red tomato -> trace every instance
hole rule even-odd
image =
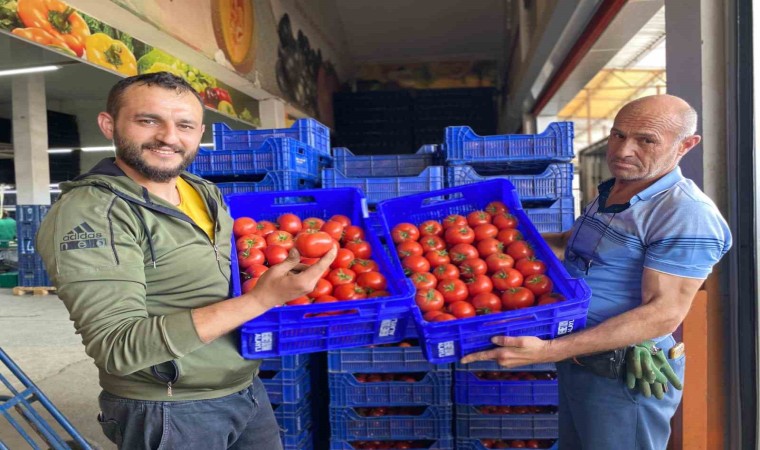
[[[512,442],[511,440],[510,446],[513,448],[525,448],[525,442],[522,440],[513,440]]]
[[[349,300],[362,299],[367,297],[367,295],[363,288],[359,287],[354,283],[350,283],[344,284],[338,286],[334,286],[333,293],[332,295],[339,300]]]
[[[466,285],[462,280],[455,279],[453,280],[443,280],[438,283],[436,289],[441,292],[446,303],[453,303],[453,302],[466,300],[468,296],[468,289]]]
[[[375,271],[375,272],[379,271],[378,264],[374,260],[368,259],[354,259],[349,266],[350,269],[354,271],[357,275],[363,273]]]
[[[321,229],[325,222],[323,219],[315,217],[310,217],[303,220],[302,225],[304,229],[322,230]]]
[[[515,265],[515,268],[521,272],[525,277],[532,275],[542,274],[546,272],[546,264],[542,261],[534,257],[521,258]]]
[[[328,295],[324,295],[317,298],[313,301],[314,304],[329,303],[333,303],[338,301],[334,296]]]
[[[565,301],[564,295],[557,293],[548,293],[542,295],[538,298],[537,305],[542,305],[551,304],[559,302]]]
[[[410,277],[415,287],[418,291],[421,289],[431,289],[435,288],[438,282],[434,275],[428,272],[423,272],[421,273],[413,273]]]
[[[448,228],[445,232],[444,237],[447,243],[454,245],[463,243],[470,244],[474,242],[475,238],[473,229],[468,226],[463,226],[461,227],[452,227]]]
[[[489,256],[485,260],[488,268],[488,272],[492,274],[500,270],[512,268],[514,264],[514,259],[510,256],[506,254],[502,253],[496,253]]]
[[[442,314],[446,314],[441,310],[432,310],[430,311],[429,311],[423,315],[424,320],[429,321],[427,322],[435,321],[434,318]]]
[[[433,273],[438,280],[450,280],[459,279],[460,272],[458,268],[452,264],[444,264],[436,267],[433,271]]]
[[[423,255],[424,251],[422,247],[419,242],[413,241],[407,241],[400,243],[397,247],[397,252],[400,258],[402,259],[408,256],[415,255]]]
[[[409,276],[413,273],[430,272],[430,264],[428,260],[422,256],[417,255],[413,255],[407,257],[402,260],[402,266],[406,275]]]
[[[338,241],[341,241],[343,237],[343,233],[345,228],[343,224],[337,221],[332,221],[332,220],[324,223],[320,229],[328,234],[334,239]]]
[[[470,279],[479,275],[487,274],[487,264],[483,259],[479,258],[470,258],[461,263],[459,266],[460,273],[462,278],[466,279]]]
[[[479,225],[474,228],[475,238],[476,241],[480,241],[487,238],[495,238],[500,230],[496,226],[489,223],[490,224],[485,224]]]
[[[473,278],[465,282],[468,287],[468,292],[471,297],[477,295],[481,293],[487,293],[493,291],[493,285],[491,279],[486,275],[478,275]]]
[[[235,237],[240,237],[248,234],[252,234],[256,232],[256,221],[249,217],[241,217],[234,220],[233,227],[233,233]]]
[[[247,280],[242,284],[241,288],[241,292],[245,294],[253,290],[257,283],[259,279],[260,278],[252,278]]]
[[[261,236],[265,236],[272,232],[276,231],[277,227],[275,224],[269,221],[259,221],[256,226],[256,234]]]
[[[514,269],[503,269],[496,272],[491,276],[494,288],[499,291],[503,291],[513,287],[521,286],[523,282],[523,277],[521,273]]]
[[[449,249],[449,254],[453,264],[462,264],[465,260],[479,257],[479,254],[477,250],[473,245],[469,244],[457,244]]]
[[[490,224],[492,219],[490,214],[485,211],[479,210],[471,212],[467,216],[467,222],[470,227],[474,228],[480,225],[486,224]]]
[[[277,220],[278,225],[280,230],[286,231],[292,234],[292,235],[296,235],[302,228],[302,222],[300,218],[294,214],[290,213],[286,213],[279,216]]]
[[[415,301],[419,309],[424,313],[441,310],[444,305],[444,299],[441,293],[434,289],[422,289],[417,291],[415,298]]]
[[[340,223],[345,227],[347,227],[351,225],[351,221],[348,217],[344,215],[337,214],[330,217],[329,221],[336,221]]]
[[[506,253],[513,257],[517,261],[520,259],[529,257],[534,255],[534,251],[532,247],[525,241],[517,241],[510,244],[507,248]]]
[[[485,207],[485,211],[492,215],[492,216],[499,213],[504,213],[508,212],[508,209],[504,203],[500,201],[492,201]]]
[[[475,309],[472,304],[465,301],[458,301],[448,305],[448,309],[450,313],[459,319],[463,318],[467,318],[474,317],[476,313]]]
[[[443,231],[443,226],[438,221],[432,220],[428,220],[419,225],[420,236],[438,236],[442,235]]]
[[[440,250],[444,250],[446,247],[446,243],[441,237],[437,236],[425,236],[420,239],[420,243],[421,247],[424,252]]]
[[[551,292],[553,287],[553,283],[549,277],[543,274],[537,274],[526,277],[523,283],[523,287],[524,286],[533,292],[536,296],[540,296]]]
[[[314,289],[311,293],[307,294],[307,296],[313,299],[317,298],[331,294],[333,287],[331,283],[327,279],[320,278],[317,283]]]
[[[369,243],[361,239],[355,239],[346,243],[343,247],[351,250],[355,254],[356,258],[363,259],[368,259],[372,256],[372,251],[371,247]]]
[[[267,246],[265,238],[259,235],[253,234],[248,234],[250,235],[245,235],[237,239],[236,243],[236,247],[238,252],[246,250],[252,248],[256,248],[262,250]]]
[[[458,319],[457,318],[457,317],[451,314],[441,312],[443,313],[432,316],[431,320],[429,321],[438,322],[449,321]]]
[[[294,247],[293,236],[289,233],[285,231],[279,230],[274,232],[267,235],[265,239],[268,246],[276,245],[288,249]]]
[[[327,280],[334,286],[349,284],[354,282],[356,278],[356,274],[352,270],[344,268],[332,269],[327,276]]]
[[[419,239],[420,235],[419,229],[414,225],[410,223],[400,223],[393,227],[391,231],[391,236],[394,243],[398,244],[402,242],[409,241],[416,241]]]
[[[265,258],[264,253],[260,250],[256,248],[252,248],[238,253],[238,264],[241,269],[246,269],[251,266],[255,264],[262,264],[265,262]]]
[[[343,239],[342,237],[344,243],[356,240],[365,240],[365,232],[360,226],[351,225],[344,228],[343,235]]]
[[[334,239],[328,233],[318,231],[307,233],[302,233],[297,236],[295,240],[295,246],[301,255],[310,258],[320,258],[326,254],[331,249],[337,245]]]
[[[253,264],[245,269],[245,272],[250,275],[254,278],[258,278],[265,272],[269,269],[268,267],[262,264]]]
[[[458,228],[467,225],[467,219],[463,216],[457,214],[453,214],[446,217],[442,222],[442,227],[444,231],[451,227]]]
[[[431,267],[436,267],[450,263],[450,258],[446,250],[440,250],[434,251],[432,250],[425,253],[424,256],[430,263]]]
[[[268,246],[264,251],[265,256],[267,263],[271,266],[278,264],[282,262],[287,258],[288,254],[288,249],[278,246]]]
[[[356,284],[360,287],[365,289],[378,290],[385,290],[387,287],[387,282],[385,276],[378,272],[365,272],[357,275],[356,280]]]
[[[387,297],[391,295],[387,290],[377,290],[370,292],[367,296],[368,298]]]
[[[502,311],[502,303],[500,297],[490,292],[483,292],[476,295],[472,298],[471,302],[479,315],[488,314]]]
[[[506,246],[508,246],[514,242],[518,241],[523,240],[523,236],[521,232],[515,228],[506,228],[499,231],[497,235],[497,239],[502,242]]]
[[[311,304],[311,299],[305,296],[303,296],[292,300],[285,303],[286,305],[291,306],[306,305]]]
[[[535,296],[531,291],[524,287],[518,286],[506,290],[502,295],[501,299],[503,308],[506,310],[512,310],[534,306]]]
[[[516,228],[518,224],[516,217],[508,213],[498,213],[493,217],[492,222],[498,229]]]
[[[337,252],[336,258],[331,265],[330,268],[334,269],[341,268],[349,268],[351,264],[355,259],[355,255],[349,250],[344,248],[340,248]]]
[[[491,255],[497,253],[502,253],[504,246],[500,241],[494,238],[487,238],[478,242],[476,247],[480,256],[486,258]]]
[[[526,448],[533,449],[539,449],[541,448],[540,444],[537,440],[531,439],[526,442]]]

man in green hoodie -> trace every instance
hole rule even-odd
[[[195,157],[203,132],[203,104],[198,94],[182,79],[167,73],[153,73],[123,79],[110,90],[106,111],[99,114],[98,123],[104,135],[115,143],[117,157],[104,159],[89,172],[62,186],[62,195],[48,213],[37,236],[37,248],[86,348],[99,370],[101,414],[99,420],[107,437],[121,448],[281,449],[279,430],[263,385],[257,376],[259,362],[241,358],[232,330],[272,308],[310,292],[335,257],[336,248],[308,269],[300,265],[298,251],[292,250],[286,261],[266,271],[252,292],[229,299],[232,220],[215,185],[184,171]]]

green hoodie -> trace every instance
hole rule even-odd
[[[180,175],[201,194],[215,223],[214,242],[179,209],[150,193],[125,175],[110,157],[102,161],[88,173],[61,186],[62,194],[44,219],[37,236],[37,249],[83,341],[86,351],[98,367],[101,387],[109,393],[132,399],[172,401],[218,398],[241,390],[250,385],[259,365],[258,361],[244,360],[237,351],[236,333],[230,333],[206,345],[199,339],[191,318],[191,310],[227,299],[230,295],[230,259],[232,222],[219,191],[213,184],[187,173]]]

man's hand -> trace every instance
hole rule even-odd
[[[653,394],[658,399],[662,399],[670,383],[677,389],[682,390],[682,382],[672,369],[665,356],[663,351],[655,347],[653,341],[649,340],[629,348],[626,364],[627,371],[626,378],[626,383],[629,389],[638,389],[645,397],[649,397]]]
[[[496,336],[491,339],[492,343],[502,347],[470,354],[461,359],[461,363],[465,364],[477,361],[495,360],[501,366],[507,368],[511,368],[547,362],[552,362],[549,352],[549,341],[542,340],[536,337],[525,336],[521,337]]]
[[[318,261],[310,266],[305,265],[300,263],[300,254],[294,247],[289,251],[287,259],[281,263],[273,266],[262,275],[254,288],[249,294],[264,306],[268,308],[280,305],[309,293],[314,289],[318,281],[334,260],[337,254],[337,246],[335,246]]]

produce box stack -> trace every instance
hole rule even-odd
[[[188,170],[217,184],[223,194],[299,190],[319,187],[320,181],[320,169],[331,165],[329,128],[312,119],[299,119],[290,128],[262,130],[232,130],[224,123],[213,124],[214,149],[201,148]]]
[[[333,167],[322,169],[321,179],[323,188],[342,187],[354,187],[362,190],[367,198],[368,206],[373,207],[381,201],[407,195],[441,189],[445,184],[444,169],[441,165],[440,152],[437,145],[424,145],[415,154],[365,155],[355,155],[349,149],[340,147],[333,148]]]
[[[328,351],[328,372],[330,403],[331,450],[372,449],[425,449],[440,450],[453,449],[451,391],[452,373],[450,364],[432,364],[426,360],[419,346],[414,346],[412,341],[404,341],[398,344]]]
[[[35,252],[35,236],[43,219],[49,210],[50,205],[16,205],[17,236],[18,246],[18,286],[27,286],[46,287],[52,285],[45,270],[41,256]],[[73,246],[92,241],[101,240],[87,224],[83,223],[64,237],[66,240],[63,245]]]
[[[467,126],[453,126],[446,129],[443,151],[446,167],[447,187],[456,187],[497,178],[507,178],[514,185],[529,218],[540,232],[560,232],[571,228],[574,218],[574,204],[572,191],[573,167],[570,162],[573,157],[573,122],[568,122],[551,123],[543,133],[534,135],[510,135],[478,136]]]

